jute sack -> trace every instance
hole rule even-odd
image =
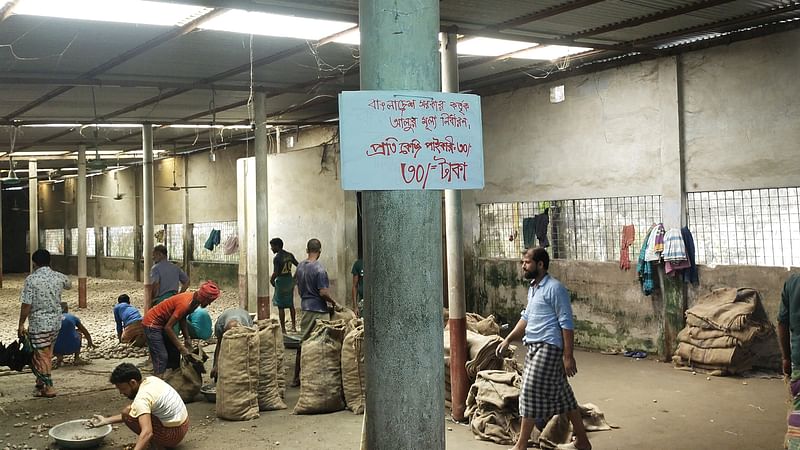
[[[195,353],[191,353],[185,357],[181,358],[180,368],[169,371],[165,376],[164,381],[173,387],[179,394],[184,403],[191,403],[199,393],[202,386],[202,375],[205,371],[203,363],[207,357],[202,349],[198,348]]]
[[[257,392],[259,376],[259,344],[258,333],[255,328],[240,326],[227,331],[218,345],[221,345],[218,367],[218,380],[216,388],[216,412],[218,417],[229,420],[249,420],[259,417],[259,409]]]
[[[294,414],[308,414],[334,412],[345,408],[342,386],[341,361],[342,344],[345,333],[346,326],[343,321],[331,321],[317,320],[309,337],[301,346],[301,380],[300,397],[293,411]]]
[[[286,409],[287,405],[283,402],[283,389],[285,384],[283,374],[283,337],[278,319],[273,319],[260,320],[255,323],[258,329],[259,349],[259,373],[257,393],[259,409],[263,411]]]
[[[364,330],[363,321],[354,321],[355,328],[346,335],[343,342],[341,356],[342,384],[347,408],[356,414],[362,414],[364,410],[365,398],[365,370],[363,344],[364,338]]]
[[[356,319],[356,315],[354,311],[346,307],[337,304],[331,313],[331,321],[343,320],[346,325],[346,329],[345,333],[347,333],[355,327],[351,323],[352,320]]]

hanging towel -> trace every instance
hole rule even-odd
[[[530,248],[534,246],[535,242],[535,219],[531,217],[523,218],[523,240],[524,248]]]
[[[690,263],[690,267],[684,271],[683,276],[684,282],[695,285],[699,284],[699,275],[695,258],[695,243],[691,232],[688,227],[683,227],[681,231],[688,259]]]
[[[644,238],[644,242],[640,250],[637,265],[637,273],[644,294],[648,296],[652,294],[654,287],[654,283],[652,271],[652,266],[650,262],[646,260],[645,256],[647,251],[649,239],[655,232],[655,225],[650,227]]]
[[[664,235],[664,249],[662,256],[665,261],[675,262],[687,260],[688,258],[680,229],[676,228],[672,228]]]
[[[655,225],[647,241],[647,246],[645,256],[645,260],[649,262],[656,262],[660,260],[663,249],[663,243],[664,229],[663,224],[660,223]],[[659,246],[658,242],[660,242],[660,250]]]
[[[691,267],[691,263],[687,260],[681,260],[677,261],[665,261],[665,273],[670,276],[675,277],[681,274],[681,270],[687,269]]]
[[[239,249],[238,236],[232,235],[226,239],[223,245],[223,253],[226,255],[230,255],[238,252]]]
[[[212,229],[207,240],[204,245],[204,249],[205,248],[210,251],[213,251],[216,246],[220,244],[221,240],[221,234],[220,230]]]
[[[620,262],[620,269],[628,271],[631,265],[629,250],[630,246],[633,244],[635,236],[635,229],[634,225],[624,225],[622,231],[620,245],[621,243]]]
[[[539,247],[545,248],[549,247],[549,241],[547,235],[547,230],[549,223],[549,214],[546,212],[539,214],[535,215],[533,219],[536,237],[539,243]]]
[[[159,229],[159,230],[155,232],[154,237],[156,242],[161,243],[165,242],[165,233],[164,229]]]

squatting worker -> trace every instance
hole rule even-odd
[[[186,316],[200,306],[206,307],[218,297],[220,292],[216,284],[211,281],[205,281],[196,292],[186,292],[175,295],[169,298],[147,311],[142,321],[147,339],[150,355],[153,365],[153,374],[162,379],[167,368],[178,368],[180,363],[180,355],[186,355],[190,352],[191,342]],[[173,329],[175,323],[179,323],[184,337],[184,344],[181,343]]]
[[[246,326],[250,327],[254,324],[251,316],[246,310],[239,308],[232,308],[224,311],[217,319],[214,326],[214,333],[217,341],[214,353],[213,366],[210,376],[215,379],[217,378],[218,368],[218,362],[222,340],[226,331],[238,326]]]
[[[188,411],[178,392],[168,384],[157,377],[149,376],[143,379],[140,371],[131,363],[122,363],[113,370],[110,380],[122,395],[134,401],[118,415],[107,418],[96,414],[87,424],[88,428],[123,422],[137,435],[134,450],[149,449],[152,443],[155,448],[172,448],[178,446],[188,432],[189,426]]]
[[[307,244],[307,258],[298,265],[295,275],[296,282],[301,299],[301,307],[302,311],[301,324],[302,341],[308,339],[317,319],[324,320],[330,320],[330,308],[336,307],[336,303],[330,295],[328,275],[324,267],[319,261],[321,253],[321,242],[317,239],[310,239]],[[299,348],[296,357],[294,382],[292,386],[299,386],[300,380],[300,369],[301,352]]]
[[[82,338],[86,338],[88,348],[95,348],[90,333],[82,323],[78,317],[70,313],[67,302],[61,302],[62,314],[62,321],[60,329],[54,345],[54,353],[57,359],[55,367],[60,367],[63,363],[64,356],[69,355],[74,355],[74,365],[85,364],[88,363],[80,358],[80,353],[82,345]]]
[[[156,245],[153,250],[153,255],[154,264],[150,272],[152,303],[151,307],[176,294],[185,292],[188,288],[189,284],[189,277],[181,268],[169,261],[167,249],[164,245]]]
[[[39,249],[32,253],[33,271],[25,280],[21,295],[21,306],[19,319],[18,334],[21,339],[27,333],[34,351],[31,365],[31,369],[36,377],[36,391],[34,396],[41,397],[55,397],[56,393],[51,376],[52,366],[53,347],[61,325],[61,297],[62,289],[71,289],[71,282],[65,275],[50,269],[50,254],[47,250]],[[25,321],[28,321],[28,330],[25,329]]]
[[[792,405],[788,420],[786,439],[789,449],[800,449],[800,274],[792,274],[786,281],[783,288],[778,318],[778,335],[782,359],[782,368],[784,375],[790,379],[790,393],[792,397]]]
[[[560,445],[556,448],[567,450],[587,450],[591,448],[575,397],[567,379],[578,373],[573,353],[574,331],[570,299],[566,288],[557,280],[548,274],[550,258],[546,250],[542,248],[527,249],[522,259],[522,267],[526,279],[532,280],[529,287],[527,306],[515,328],[497,348],[498,355],[504,353],[511,341],[524,336],[523,342],[528,348],[525,364],[519,402],[522,425],[518,441],[512,450],[525,450],[536,420],[546,420],[555,415],[567,413],[576,438],[572,443]]]
[[[146,340],[142,323],[142,317],[140,311],[134,306],[130,304],[130,297],[126,294],[121,294],[118,298],[118,303],[114,306],[113,311],[116,326],[116,330],[119,342],[130,344],[136,347],[144,347]]]

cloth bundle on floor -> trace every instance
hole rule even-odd
[[[699,299],[696,305],[686,311],[686,327],[678,333],[678,346],[672,361],[681,366],[687,366],[720,375],[737,373],[749,370],[754,366],[772,368],[778,349],[774,337],[775,331],[762,305],[759,292],[749,288],[719,288]]]
[[[354,414],[363,414],[365,402],[365,364],[363,344],[364,342],[364,331],[363,320],[358,319],[351,322],[355,328],[345,336],[342,346],[341,359],[342,383],[346,405]]]
[[[504,445],[513,445],[519,437],[520,430],[519,409],[519,397],[521,382],[521,377],[517,373],[498,370],[486,370],[478,373],[475,382],[470,388],[467,399],[465,416],[469,417],[471,430],[478,439],[490,441]]]
[[[171,369],[165,374],[164,381],[173,387],[179,394],[184,403],[189,403],[193,402],[199,393],[202,386],[202,375],[205,371],[204,363],[208,358],[204,351],[198,346],[193,352],[182,358],[178,369]]]
[[[218,381],[216,387],[216,413],[218,417],[229,420],[249,420],[259,417],[258,387],[259,381],[259,341],[257,328],[239,326],[226,331],[221,342],[218,367]]]
[[[500,333],[500,326],[496,323],[494,314],[485,318],[478,314],[474,313],[466,313],[466,325],[468,330],[485,336],[496,335]]]
[[[572,432],[572,426],[566,413],[551,417],[537,439],[539,448],[545,450],[552,450],[557,448],[558,444],[563,444],[571,442]],[[619,427],[609,424],[606,420],[604,414],[595,404],[588,403],[583,405],[579,405],[582,421],[587,432],[598,431],[606,431]]]
[[[346,325],[342,320],[333,321],[317,320],[309,338],[301,346],[301,378],[300,397],[293,411],[294,414],[308,414],[333,412],[345,409],[345,403],[342,385],[341,356],[342,344],[346,331]]]
[[[259,408],[263,412],[288,408],[283,400],[285,388],[285,380],[283,364],[284,354],[283,338],[279,321],[273,317],[272,319],[260,320],[255,323],[258,329],[259,347],[259,372],[257,392]]]

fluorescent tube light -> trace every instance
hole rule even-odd
[[[498,56],[515,52],[537,46],[537,44],[532,43],[509,40],[479,37],[462,40],[458,42],[457,47],[458,53],[463,55],[486,56]]]
[[[171,3],[138,0],[20,0],[14,9],[13,14],[97,21],[167,26],[178,26],[209,10],[209,8]]]
[[[321,39],[354,27],[355,23],[313,19],[260,12],[251,12],[242,10],[232,9],[205,22],[201,25],[202,29],[268,36],[315,40]]]
[[[82,124],[76,123],[49,123],[47,124],[24,124],[20,126],[28,128],[73,128],[82,126]]]

